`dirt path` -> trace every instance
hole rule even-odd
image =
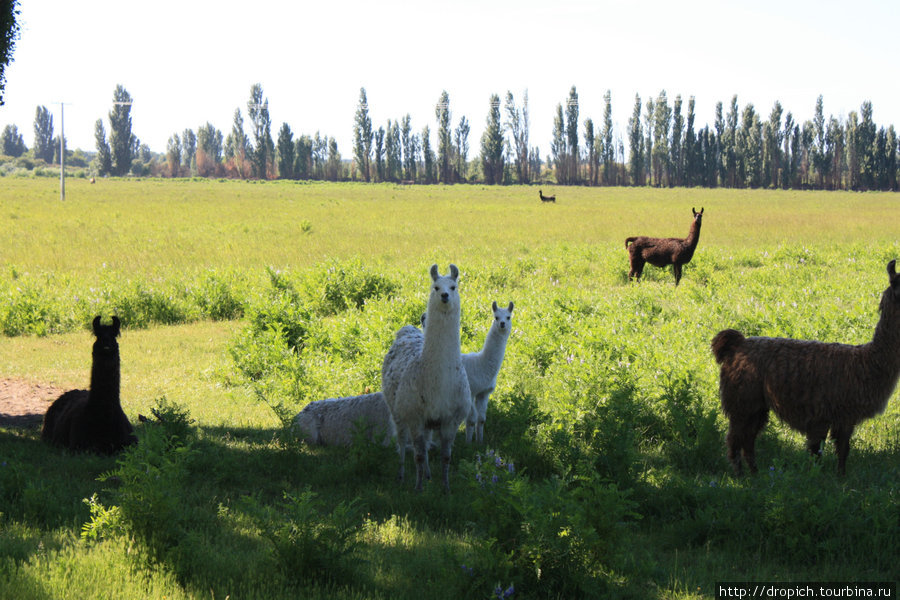
[[[0,427],[12,427],[37,428],[41,426],[43,415],[49,406],[64,390],[45,384],[34,384],[18,379],[6,379],[0,378]]]

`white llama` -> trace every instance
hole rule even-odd
[[[306,442],[313,445],[346,446],[352,445],[355,431],[361,430],[369,441],[388,445],[396,435],[396,429],[382,393],[378,392],[356,396],[326,399],[309,403],[294,419],[295,430]]]
[[[432,284],[426,312],[427,327],[424,333],[414,326],[405,326],[398,331],[394,342],[384,360],[382,370],[382,383],[384,396],[398,430],[399,478],[403,480],[406,444],[412,441],[416,465],[416,490],[421,491],[427,463],[426,431],[437,430],[440,434],[444,489],[449,493],[449,466],[453,443],[460,425],[466,418],[472,406],[471,394],[460,351],[460,299],[457,286],[458,268],[450,264],[450,276],[439,275],[437,264],[431,267]]]
[[[507,308],[499,308],[495,301],[492,305],[494,319],[481,351],[462,355],[462,361],[468,378],[473,404],[466,421],[466,441],[470,444],[474,436],[478,443],[483,443],[483,433],[487,407],[490,395],[494,389],[503,360],[512,325],[511,318],[514,304],[510,302]]]

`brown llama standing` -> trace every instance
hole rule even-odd
[[[676,287],[680,281],[682,274],[682,266],[691,260],[698,243],[704,209],[701,206],[701,212],[696,212],[692,207],[693,219],[687,238],[659,238],[643,236],[630,237],[625,240],[625,246],[629,254],[630,268],[629,279],[640,279],[645,263],[649,263],[657,267],[663,267],[672,264]]]
[[[98,315],[92,324],[96,340],[93,345],[90,390],[71,390],[64,393],[50,406],[45,414],[41,436],[44,441],[75,451],[87,451],[102,454],[114,454],[137,441],[130,423],[120,406],[120,356],[116,339],[120,332],[120,321],[116,316],[112,316],[112,325],[102,325]]]
[[[555,203],[556,200],[555,195],[551,196],[544,196],[541,189],[540,191],[539,189],[539,196],[542,202],[551,202]]]
[[[711,345],[716,361],[721,364],[720,393],[722,408],[729,421],[727,437],[728,457],[737,475],[741,474],[741,453],[752,473],[757,471],[754,446],[756,437],[767,422],[770,409],[790,427],[806,435],[808,451],[818,457],[821,445],[830,430],[838,455],[838,474],[844,474],[851,434],[859,423],[884,411],[900,374],[900,281],[893,259],[887,266],[889,285],[882,295],[880,303],[881,315],[870,343],[856,345],[761,337],[744,337],[740,332],[730,329],[723,330],[714,337]]]

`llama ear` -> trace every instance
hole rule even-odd
[[[513,310],[514,306],[513,302],[510,302],[508,306],[508,311],[511,313]]]
[[[433,280],[437,280],[439,276],[438,268],[437,264],[433,264],[430,270],[430,273]]]
[[[113,317],[112,315],[112,326],[114,329],[114,337],[118,337],[120,333],[120,321],[118,317],[114,315]]]
[[[457,280],[458,278],[459,272],[457,266],[454,264],[450,264],[450,275],[452,279]]]
[[[92,329],[95,335],[99,335],[99,328],[101,324],[101,317],[98,315],[93,319],[92,324]]]
[[[887,271],[889,275],[889,276],[892,280],[896,275],[895,267],[896,261],[892,259],[888,264],[887,267]]]
[[[498,310],[498,306],[495,300],[492,303],[492,311],[496,312]]]

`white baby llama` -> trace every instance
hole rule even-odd
[[[492,305],[494,319],[481,352],[462,354],[462,361],[468,378],[473,405],[466,420],[466,441],[470,443],[474,437],[478,443],[482,443],[484,426],[489,397],[496,385],[497,377],[502,364],[512,325],[513,302],[510,302],[507,308],[499,308],[495,301]]]
[[[382,392],[377,392],[358,396],[325,399],[309,403],[294,419],[295,430],[307,443],[317,445],[352,445],[355,431],[363,430],[367,440],[387,445],[396,435],[396,429]]]
[[[382,370],[382,383],[384,396],[398,430],[399,478],[403,480],[406,443],[412,441],[416,465],[416,490],[421,491],[427,463],[426,430],[437,430],[440,435],[444,490],[449,492],[449,466],[453,443],[460,425],[466,418],[472,405],[468,381],[462,362],[460,348],[460,298],[457,285],[458,268],[451,264],[449,276],[439,275],[437,264],[430,269],[432,283],[426,313],[427,326],[424,333],[414,326],[405,326],[398,331],[394,342],[384,360]]]

